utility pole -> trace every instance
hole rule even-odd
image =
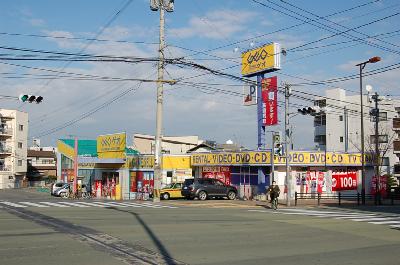
[[[379,100],[379,96],[377,92],[375,92],[375,93],[372,97],[372,98],[375,102],[375,108],[372,112],[374,118],[375,116],[375,149],[376,169],[376,179],[375,183],[376,199],[377,204],[381,204],[380,191],[380,172],[379,168],[380,164],[380,160],[379,141],[379,117],[380,119],[378,104]]]
[[[164,49],[165,45],[164,28],[164,11],[173,12],[173,7],[174,1],[172,0],[167,1],[161,0],[150,0],[150,6],[151,10],[156,11],[160,10],[160,19],[159,42],[159,53],[157,87],[157,98],[156,121],[155,151],[154,170],[154,185],[153,202],[160,202],[160,194],[162,175],[162,136],[163,102],[163,93],[164,73]]]
[[[289,135],[290,133],[288,127],[289,129],[289,104],[290,90],[290,86],[289,84],[285,84],[285,134],[285,152],[286,172],[286,176],[285,181],[287,188],[286,205],[290,207],[291,197],[290,199],[291,193],[291,180],[289,162],[289,149],[288,151],[289,143]]]

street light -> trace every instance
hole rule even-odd
[[[360,86],[360,95],[361,115],[361,156],[362,172],[361,176],[362,180],[362,192],[361,190],[362,196],[362,203],[364,206],[365,202],[365,165],[364,151],[365,153],[364,146],[364,128],[363,101],[362,86],[363,88],[362,81],[362,71],[368,63],[375,63],[381,61],[380,57],[375,56],[366,61],[355,65],[359,66]]]

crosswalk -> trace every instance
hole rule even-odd
[[[308,216],[320,218],[327,218],[341,220],[348,220],[356,222],[366,222],[371,224],[380,225],[387,225],[393,228],[400,228],[400,214],[372,213],[374,212],[347,211],[349,210],[343,211],[337,210],[333,211],[325,210],[316,210],[304,208],[282,208],[277,211],[267,210],[247,210],[253,212],[261,212],[277,214],[288,215],[295,215]]]
[[[0,201],[0,208],[5,206],[17,208],[24,208],[31,207],[46,208],[53,207],[66,208],[70,207],[85,208],[93,207],[104,208],[108,207],[129,208],[127,207],[136,208],[150,208],[154,209],[167,208],[173,209],[174,208],[179,208],[175,206],[156,204],[148,202],[119,202],[89,201],[85,202],[81,201],[51,201],[53,202],[46,201],[34,202],[24,201],[14,202],[4,201]]]

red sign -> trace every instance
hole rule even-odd
[[[381,195],[382,195],[385,197],[387,194],[387,177],[385,176],[381,176],[379,179],[378,184]],[[375,176],[372,177],[371,186],[371,194],[373,194],[374,195],[376,193],[377,177]]]
[[[357,188],[357,172],[353,171],[349,171],[351,172],[333,172],[332,175],[332,191],[351,190],[356,190]]]
[[[202,173],[202,177],[205,178],[210,178],[217,179],[221,181],[227,185],[230,185],[231,181],[231,176],[230,167],[218,166],[212,166],[208,167],[203,167]]]
[[[277,77],[275,76],[273,77],[261,79],[261,83],[262,97],[263,105],[265,105],[265,112],[263,120],[263,124],[266,126],[276,125],[278,122],[278,117],[277,94]]]

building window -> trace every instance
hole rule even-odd
[[[343,143],[344,139],[345,138],[341,136],[340,138],[340,142]]]
[[[23,145],[23,143],[22,142],[18,142],[18,148],[22,149]]]
[[[19,131],[23,131],[23,125],[19,125]]]
[[[339,117],[339,121],[343,121],[343,116],[341,114]]]
[[[22,166],[22,160],[18,160],[18,166]]]

